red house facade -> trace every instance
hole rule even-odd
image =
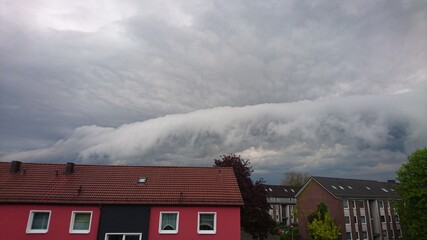
[[[67,239],[72,240],[97,239],[98,227],[100,215],[100,208],[93,206],[68,206],[48,205],[26,204],[2,204],[0,207],[0,229],[1,239],[9,240],[16,239],[32,239],[36,240],[53,239]]]
[[[240,221],[235,220],[240,217],[240,213],[239,209],[231,207],[208,207],[210,206],[200,207],[164,206],[151,207],[150,221],[149,238],[151,240],[159,240],[163,239],[168,240],[195,239],[204,239],[208,240],[219,239],[240,239],[240,231],[236,231],[236,229],[240,229]]]
[[[200,167],[158,167],[87,165],[22,163],[18,162],[7,163],[1,162],[0,167],[0,227],[1,239],[9,240],[22,239],[36,240],[63,239],[75,240],[80,239],[116,240],[177,239],[240,239],[240,208],[243,203],[234,173],[232,168]]]

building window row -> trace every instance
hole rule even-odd
[[[351,200],[351,207],[354,209],[356,209],[356,204],[358,201],[359,208],[362,209],[365,207],[365,202],[362,200],[357,201],[355,200]],[[348,209],[349,207],[349,200],[345,199],[343,201],[343,205],[345,209]]]
[[[29,233],[40,234],[48,232],[51,214],[51,211],[47,210],[31,210],[28,221],[27,228],[26,232]],[[92,211],[73,211],[71,216],[69,233],[86,234],[90,232],[90,228],[92,215]]]
[[[177,234],[179,226],[179,212],[160,212],[159,229],[159,234]],[[197,234],[216,234],[216,221],[217,221],[215,212],[199,212],[198,215]]]

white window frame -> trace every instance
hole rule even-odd
[[[70,223],[69,233],[74,234],[86,234],[90,233],[91,226],[93,213],[92,211],[72,211]],[[76,230],[74,229],[75,217],[77,213],[89,213],[90,215],[89,224],[89,226],[88,230]]]
[[[217,213],[215,212],[198,212],[198,216],[197,231],[198,234],[216,234],[217,226]],[[213,214],[214,216],[214,229],[212,230],[200,230],[200,215],[203,214]]]
[[[346,225],[350,225],[351,223],[350,216],[344,216],[344,221]],[[346,222],[346,219],[348,219],[348,222]]]
[[[366,224],[367,223],[366,220],[366,216],[362,215],[360,217],[360,221],[362,224]],[[364,219],[364,220],[363,221],[363,219]]]
[[[343,208],[345,209],[349,209],[349,200],[348,199],[344,199],[343,202]]]
[[[364,200],[359,200],[359,205],[360,207],[358,208],[363,209],[365,208],[365,204]]]
[[[51,215],[51,210],[31,210],[29,214],[27,226],[26,231],[26,233],[37,234],[43,234],[48,232],[49,228],[50,221]],[[48,223],[47,224],[47,228],[45,229],[32,229],[31,227],[33,222],[34,214],[36,213],[49,213]]]
[[[142,238],[142,233],[106,233],[105,236],[105,240],[108,240],[108,236],[111,235],[123,235],[122,240],[125,240],[126,235],[137,235],[139,236],[139,240],[143,239]]]
[[[347,230],[345,239],[348,240],[352,240],[353,238],[351,230],[350,232],[348,232]],[[349,233],[350,235],[350,238],[347,238],[347,234]]]
[[[362,238],[365,239],[363,240],[368,239],[368,233],[365,229],[363,232],[362,230]],[[366,234],[366,238],[365,236]]]
[[[177,234],[179,229],[179,212],[177,211],[162,211],[160,212],[159,221],[159,233],[162,234]],[[162,222],[163,214],[177,214],[176,225],[176,229],[174,230],[165,230],[161,229],[162,225]]]

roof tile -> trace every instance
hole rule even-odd
[[[65,164],[54,164],[22,163],[19,173],[9,173],[10,163],[0,162],[0,202],[43,203],[88,204],[143,204],[162,205],[166,204],[189,205],[242,205],[243,203],[234,173],[232,168],[214,167],[166,167],[132,166],[86,165],[75,165],[73,174],[65,174]],[[138,183],[139,177],[147,177],[146,183]]]

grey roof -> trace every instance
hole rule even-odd
[[[265,185],[267,193],[267,197],[287,198],[295,198],[295,196],[299,191],[302,188],[300,187],[287,186],[277,185]]]
[[[389,182],[382,182],[371,180],[346,179],[342,178],[338,178],[322,177],[314,176],[309,180],[313,180],[319,183],[324,188],[336,197],[341,198],[364,198],[375,199],[379,198],[390,199],[394,199],[399,198],[396,190],[398,184]]]

